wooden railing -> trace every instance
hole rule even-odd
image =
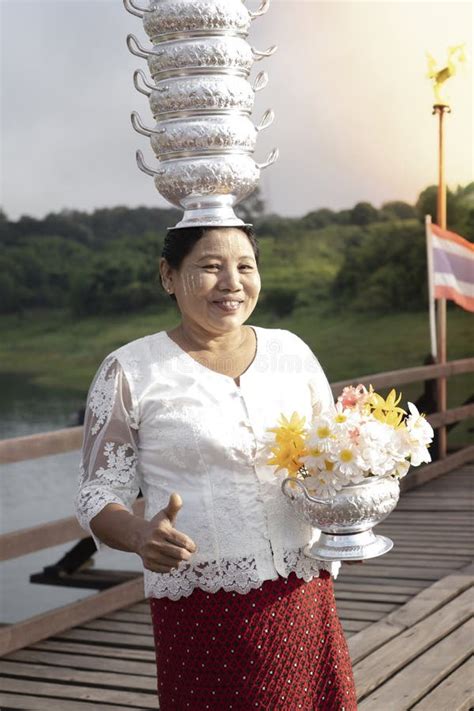
[[[137,578],[100,592],[82,600],[14,624],[0,628],[0,656],[87,621],[143,599],[143,585],[141,575]],[[0,535],[0,562],[89,536],[72,516],[48,523]],[[80,448],[82,439],[82,426],[47,433],[21,437],[0,441],[0,463],[12,463],[76,450]],[[334,395],[338,395],[344,387],[355,382],[373,386],[377,390],[401,385],[474,372],[474,357],[450,362],[444,365],[431,365],[373,374],[331,384]],[[474,460],[474,444],[463,448],[444,458],[416,470],[402,481],[404,490],[418,486],[438,476]],[[435,429],[474,417],[474,404],[468,404],[443,412],[432,413],[427,418]],[[139,515],[143,515],[143,499],[135,502],[134,511]]]

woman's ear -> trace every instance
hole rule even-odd
[[[170,294],[174,293],[173,282],[173,271],[165,258],[161,257],[159,264],[159,268],[160,276],[163,287],[166,292]]]

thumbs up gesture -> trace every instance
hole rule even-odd
[[[175,529],[176,518],[183,504],[180,494],[172,493],[166,507],[156,514],[149,522],[143,533],[137,552],[142,559],[145,568],[154,572],[169,573],[173,568],[177,568],[182,561],[188,561],[196,550],[196,544],[186,535]]]

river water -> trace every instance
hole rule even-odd
[[[0,466],[0,533],[21,529],[73,515],[73,503],[78,473],[79,451]],[[23,378],[1,374],[0,379],[0,439],[48,431],[77,424],[77,414],[83,403],[83,397],[72,392],[53,392],[34,386]],[[0,600],[0,623],[11,623],[94,594],[95,590],[88,590],[33,584],[29,582],[30,574],[40,572],[44,566],[53,564],[73,546],[74,541],[64,545],[47,549],[0,564],[1,591]],[[94,556],[96,566],[102,568],[140,570],[140,561],[135,555],[109,550]]]

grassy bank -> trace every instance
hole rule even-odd
[[[0,372],[22,375],[38,386],[85,392],[97,367],[105,355],[126,342],[163,329],[169,329],[178,323],[177,311],[173,307],[159,313],[154,312],[96,317],[73,321],[68,314],[60,312],[37,313],[22,317],[5,316],[0,318],[1,341],[0,346]],[[261,311],[254,314],[250,322],[267,327],[286,328],[300,335],[312,348],[319,358],[331,381],[359,376],[360,375],[420,365],[430,349],[427,313],[390,314],[382,317],[364,316],[347,313],[337,315],[324,313],[322,308],[306,308],[295,311],[291,316],[280,319]],[[467,357],[472,354],[472,315],[456,308],[448,314],[448,359]]]
[[[0,376],[15,389],[21,377],[21,389],[35,402],[57,391],[59,397],[67,395],[79,404],[85,397],[90,381],[103,358],[114,349],[136,338],[164,329],[168,330],[178,323],[177,311],[172,307],[164,311],[91,318],[75,321],[65,312],[36,313],[30,316],[0,318]],[[325,313],[321,307],[297,309],[290,317],[279,319],[262,311],[256,311],[250,321],[256,325],[292,330],[303,338],[318,356],[331,381],[354,378],[363,375],[421,365],[430,348],[427,313],[390,314],[382,317],[363,316],[348,312],[338,315]],[[472,316],[458,308],[449,311],[448,320],[449,347],[448,359],[472,356]],[[448,389],[448,407],[458,406],[474,393],[474,374],[450,378]],[[467,421],[454,429],[449,436],[450,445],[466,444],[472,435],[468,430],[472,424]],[[403,400],[415,400],[422,394],[423,384],[402,386]]]

